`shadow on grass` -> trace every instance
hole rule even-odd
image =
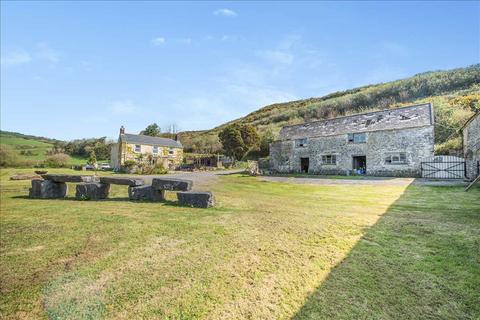
[[[363,236],[343,260],[335,267],[321,284],[307,299],[304,305],[292,319],[472,319],[478,319],[480,315],[480,294],[478,290],[480,286],[480,252],[478,248],[480,241],[480,206],[478,202],[480,191],[476,189],[476,194],[467,195],[462,188],[409,186],[401,197],[391,205],[382,217]]]

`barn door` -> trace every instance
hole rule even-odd
[[[426,161],[421,162],[421,170],[423,178],[442,179],[465,179],[465,161],[461,158],[453,156],[436,156]]]

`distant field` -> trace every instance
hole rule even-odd
[[[216,208],[200,209],[180,207],[173,201],[165,203],[129,202],[126,186],[113,186],[111,199],[104,201],[77,201],[73,199],[74,185],[70,185],[69,198],[60,200],[34,200],[27,197],[30,181],[8,181],[9,176],[16,172],[31,172],[29,168],[0,170],[0,254],[0,319],[11,319],[320,319],[480,319],[480,251],[480,187],[464,193],[463,187],[437,187],[398,185],[353,185],[341,184],[329,186],[298,185],[263,181],[257,178],[240,175],[221,176],[204,188],[214,192],[218,203]],[[53,169],[48,171],[68,173],[74,171]],[[174,200],[174,194],[170,192],[168,200]]]
[[[33,139],[29,139],[1,132],[0,135],[0,144],[8,145],[11,146],[14,151],[18,153],[20,157],[26,160],[38,163],[42,162],[46,157],[46,152],[52,148],[52,143],[37,140]],[[71,157],[70,165],[77,165],[86,163],[86,158],[76,157]],[[31,155],[20,154],[22,151],[27,152],[31,152]]]

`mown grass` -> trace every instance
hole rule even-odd
[[[179,208],[172,200],[165,204],[128,202],[126,188],[113,187],[111,200],[97,202],[66,200],[34,200],[26,198],[28,181],[7,181],[13,170],[1,170],[1,285],[0,312],[1,318],[114,319],[146,318],[173,319],[284,319],[294,317],[298,319],[359,318],[399,319],[440,318],[476,318],[480,317],[479,299],[480,271],[480,189],[465,194],[462,188],[450,187],[337,185],[331,186],[296,185],[260,181],[255,178],[236,175],[222,176],[208,187],[215,192],[218,206],[210,209]]]

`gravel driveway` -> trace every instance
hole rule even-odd
[[[210,171],[183,172],[173,173],[162,175],[148,175],[138,176],[139,178],[143,178],[147,184],[150,184],[153,178],[172,178],[185,179],[192,180],[194,189],[198,186],[206,185],[217,180],[219,175],[225,175],[244,172],[244,169],[236,169],[234,170]]]

